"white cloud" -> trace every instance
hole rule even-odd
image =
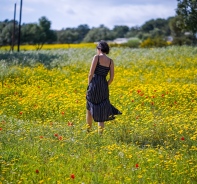
[[[22,22],[28,23],[31,22],[38,22],[38,19],[42,16],[46,16],[52,23],[52,29],[59,29],[69,27],[76,27],[81,24],[86,24],[92,27],[98,27],[101,23],[108,27],[112,29],[114,25],[126,25],[130,26],[141,25],[145,22],[151,19],[162,18],[167,18],[175,15],[175,9],[177,4],[177,0],[167,0],[163,1],[157,0],[117,0],[102,0],[98,1],[94,0],[60,0],[56,1],[52,0],[24,0],[23,3],[23,13]],[[7,19],[12,19],[13,15],[14,2],[18,1],[17,2],[17,14],[19,11],[20,0],[2,0],[4,9],[0,5],[0,21]]]

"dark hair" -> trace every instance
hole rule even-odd
[[[110,45],[106,44],[108,43],[103,40],[102,40],[98,43],[97,48],[98,49],[99,49],[104,53],[109,54],[109,49],[110,51],[109,46]]]

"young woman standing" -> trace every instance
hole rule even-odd
[[[109,47],[107,43],[102,40],[98,43],[97,48],[97,55],[94,56],[92,62],[89,73],[88,80],[88,86],[86,96],[86,108],[87,110],[86,115],[86,119],[88,126],[88,131],[91,129],[92,125],[92,120],[99,123],[98,124],[99,128],[99,132],[102,133],[103,131],[104,126],[104,122],[107,121],[115,119],[114,115],[117,115],[122,113],[117,109],[110,103],[109,96],[109,88],[108,86],[112,83],[114,76],[114,63],[112,59],[105,55],[109,53]],[[109,80],[107,81],[106,77],[109,72]]]

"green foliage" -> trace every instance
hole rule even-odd
[[[63,29],[59,31],[57,31],[57,42],[60,43],[78,43],[82,42],[82,41],[89,31],[90,30],[88,26],[89,25],[83,24],[85,25],[80,25],[76,28],[69,28]]]
[[[129,31],[127,32],[125,36],[126,38],[137,37],[137,36],[140,32],[140,30],[141,28],[137,26],[133,26],[135,27],[131,27]]]
[[[22,43],[28,44],[32,44],[36,45],[36,49],[39,50],[43,47],[43,44],[48,43],[52,43],[57,40],[56,35],[56,34],[54,31],[50,30],[51,22],[45,17],[41,17],[38,24],[34,23],[28,24],[24,24],[22,27],[21,32],[22,34],[21,39]]]
[[[13,39],[13,35],[15,38],[15,43],[17,43],[18,29],[17,22],[14,23],[14,21],[10,21],[6,20],[4,22],[0,22],[0,46],[5,45],[10,45],[10,49],[11,48]],[[15,32],[13,32],[14,26],[15,23],[15,30],[16,28]]]
[[[143,41],[140,45],[141,48],[145,48],[160,47],[166,47],[168,45],[166,41],[160,37],[157,37],[152,39],[150,38],[149,38]]]
[[[21,31],[22,35],[21,38],[21,44],[32,44],[36,45],[36,49],[38,50],[42,48],[43,44],[48,43],[46,44],[55,43],[66,43],[70,44],[72,43],[91,42],[95,42],[101,40],[100,39],[113,41],[116,38],[124,38],[137,37],[143,40],[147,39],[149,37],[153,38],[159,36],[164,35],[170,35],[169,27],[167,24],[169,20],[167,19],[159,19],[147,21],[145,24],[140,27],[136,26],[130,28],[124,25],[119,26],[115,26],[111,30],[103,25],[101,25],[98,27],[94,27],[90,29],[87,24],[80,25],[76,28],[68,28],[60,30],[55,31],[51,30],[51,21],[44,16],[38,20],[38,23],[29,23],[21,25]],[[10,23],[7,19],[5,22],[0,22],[0,45],[7,45],[11,43],[11,34],[6,27]],[[2,32],[4,32],[8,35],[2,35]],[[16,21],[16,27],[19,25]],[[17,36],[17,29],[15,33]],[[120,45],[123,46],[125,45]]]
[[[179,26],[179,22],[181,21],[181,17],[179,16],[177,16],[171,19],[169,24],[173,38],[172,45],[192,45],[192,42],[193,38],[192,34],[189,33],[189,35],[185,35],[184,30],[182,30]]]
[[[188,35],[184,35],[181,37],[174,37],[172,43],[170,44],[175,45],[180,45],[178,46],[187,45],[192,45],[193,43],[192,39],[194,38],[190,35],[186,36]]]
[[[178,24],[181,19],[179,16],[176,16],[170,20],[169,25],[171,32],[172,36],[175,37],[180,37],[184,35],[182,34],[184,34],[182,29],[178,26]]]
[[[197,32],[197,1],[195,0],[177,0],[178,2],[177,8],[176,11],[177,14],[180,18],[178,22],[180,28],[186,31],[191,31],[193,35],[193,40],[195,44],[197,40],[195,35]]]
[[[100,27],[96,28],[92,28],[87,34],[83,40],[83,42],[87,42],[85,43],[91,42],[95,42],[101,40],[112,40],[114,38],[112,34],[111,33],[110,29],[104,26],[105,25],[100,25]]]
[[[140,39],[136,38],[131,38],[133,39],[129,39],[127,43],[123,44],[124,45],[130,48],[138,48],[139,47],[141,42]]]
[[[113,36],[116,38],[124,38],[127,33],[128,33],[129,29],[129,27],[127,26],[114,26],[114,27],[112,31]]]
[[[159,18],[157,19],[153,19],[148,21],[143,24],[141,28],[142,32],[147,33],[151,33],[152,37],[154,37],[160,35],[160,36],[163,35],[170,35],[169,24],[168,26],[169,20],[170,19],[163,19]]]

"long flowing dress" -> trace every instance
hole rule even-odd
[[[100,65],[99,61],[99,57],[98,56],[98,60],[93,77],[88,86],[86,96],[86,106],[87,110],[89,110],[95,122],[102,122],[111,120],[115,119],[115,116],[113,115],[123,114],[111,104],[110,103],[109,96],[109,92],[108,83],[106,77],[107,75],[110,70],[111,61],[110,59],[110,63],[109,67],[104,66]]]

